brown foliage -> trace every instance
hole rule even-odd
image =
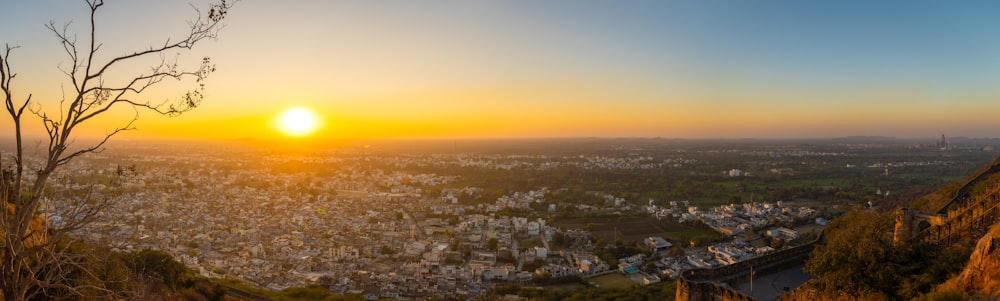
[[[34,219],[31,220],[30,224],[31,234],[25,239],[25,245],[30,246],[40,245],[47,237],[45,229],[46,229],[47,223],[45,219],[40,215],[36,215]],[[6,216],[14,216],[15,212],[14,204],[6,203]],[[0,238],[5,234],[3,227],[0,227]],[[4,249],[0,249],[0,253],[4,252]],[[0,244],[4,243],[0,240]]]
[[[993,225],[988,233],[979,240],[968,262],[962,272],[936,288],[935,293],[956,292],[961,294],[963,299],[992,300],[1000,299],[1000,222]]]

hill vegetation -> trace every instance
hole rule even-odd
[[[945,206],[960,193],[960,189],[967,184],[971,184],[971,188],[966,191],[970,195],[975,195],[984,191],[988,186],[1000,183],[1000,172],[996,172],[996,168],[1000,162],[1000,158],[997,158],[969,175],[965,180],[951,183],[938,190],[921,197],[912,202],[909,207],[922,211],[929,212],[936,212]],[[977,177],[982,174],[984,177]]]
[[[928,292],[936,285],[945,281],[951,275],[958,273],[972,250],[969,244],[957,244],[946,248],[942,248],[916,240],[900,245],[893,245],[893,231],[895,220],[890,212],[881,212],[859,209],[855,209],[845,216],[837,219],[826,228],[827,243],[817,248],[806,263],[805,270],[819,279],[809,284],[823,297],[834,299],[845,297],[868,300],[908,300]]]
[[[611,300],[634,301],[667,301],[674,300],[675,296],[676,286],[675,282],[662,282],[657,284],[630,288],[589,288],[582,290],[562,290],[515,286],[506,286],[497,288],[494,294],[498,297],[508,295],[515,295],[534,300],[559,300],[563,301],[568,300]]]
[[[333,294],[325,288],[318,286],[291,288],[281,291],[272,291],[247,285],[236,281],[200,277],[191,269],[176,260],[166,252],[148,249],[137,251],[123,252],[113,251],[106,248],[64,239],[64,243],[58,247],[67,249],[70,253],[79,255],[82,259],[79,266],[65,266],[75,271],[70,271],[67,281],[74,282],[85,282],[90,281],[95,283],[73,283],[79,285],[93,285],[95,289],[94,295],[83,292],[62,292],[50,290],[46,292],[47,296],[75,299],[81,296],[96,295],[106,296],[108,290],[120,300],[183,300],[206,301],[244,300],[247,295],[269,300],[289,301],[324,300],[328,301],[351,300],[363,300],[362,296]],[[79,273],[94,273],[93,277],[81,277]]]
[[[969,261],[963,270],[958,274],[937,287],[930,293],[924,296],[919,300],[995,300],[1000,299],[1000,223],[992,226],[990,230],[984,237],[980,239],[973,251]]]
[[[805,270],[818,278],[796,292],[802,297],[828,300],[851,299],[878,300],[964,300],[982,298],[993,299],[1000,296],[1000,256],[996,250],[1000,244],[1000,223],[993,225],[989,233],[981,238],[964,239],[948,245],[935,245],[916,239],[895,245],[892,240],[895,221],[892,211],[879,211],[857,208],[846,215],[837,219],[826,228],[827,242],[812,253],[805,266]],[[910,207],[923,211],[934,212],[948,204],[958,194],[967,194],[973,197],[985,192],[987,187],[1000,184],[1000,175],[993,166],[999,161],[994,161],[960,182],[953,183],[913,201]],[[978,245],[974,245],[975,239],[979,239]]]

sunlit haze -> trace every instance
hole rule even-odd
[[[951,136],[994,137],[1000,132],[1000,36],[1000,3],[993,1],[954,2],[934,1],[300,1],[242,1],[231,11],[218,40],[202,44],[181,56],[181,63],[197,64],[203,56],[211,57],[218,69],[206,82],[206,99],[200,108],[176,118],[143,113],[126,138],[261,139],[480,138],[589,137],[788,138],[876,135],[900,137],[933,137],[945,133]],[[42,26],[51,20],[59,24],[73,21],[69,29],[83,35],[87,9],[82,1],[45,0],[8,2],[0,12],[0,42],[21,46],[10,55],[11,68],[17,72],[15,97],[31,95],[38,107],[54,109],[68,86],[59,69],[69,61],[55,37]],[[97,20],[102,54],[110,56],[144,48],[182,34],[194,13],[186,1],[109,1]],[[129,120],[134,112],[126,109],[80,129],[91,135],[102,135]],[[174,97],[181,91],[167,85],[146,95],[153,101]],[[281,118],[280,130],[275,131],[274,118]],[[28,133],[40,134],[39,122]],[[285,111],[292,107],[310,108],[302,111]]]
[[[279,118],[278,129],[289,136],[298,137],[309,135],[319,128],[319,124],[317,118],[311,111],[305,108],[297,107],[296,108],[292,108],[282,113]]]
[[[85,299],[421,300],[666,300],[741,299],[836,300],[999,299],[1000,280],[979,279],[1000,273],[1000,259],[990,255],[1000,228],[1000,1],[918,0],[184,0],[7,0],[0,8],[0,91],[7,117],[0,121],[0,246],[0,297],[4,300]]]

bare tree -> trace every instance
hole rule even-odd
[[[190,50],[201,41],[215,38],[234,0],[213,3],[206,12],[195,9],[198,17],[188,23],[190,31],[184,37],[167,39],[162,44],[104,60],[97,58],[102,45],[95,40],[98,12],[104,5],[104,0],[84,0],[89,10],[89,31],[81,38],[69,32],[70,25],[58,26],[51,22],[46,26],[55,36],[69,58],[68,67],[60,68],[67,77],[72,90],[59,103],[58,111],[45,111],[28,93],[26,97],[14,93],[15,77],[10,58],[16,47],[7,45],[0,55],[0,84],[7,112],[14,126],[15,149],[13,157],[0,158],[3,164],[0,219],[0,294],[0,300],[53,299],[71,297],[110,297],[114,292],[95,274],[82,265],[82,255],[71,251],[72,239],[66,234],[80,229],[92,222],[101,211],[111,205],[111,200],[91,190],[71,195],[47,195],[46,184],[58,169],[82,155],[101,151],[110,138],[123,131],[131,130],[141,111],[150,111],[156,114],[179,115],[198,106],[204,96],[204,79],[215,70],[209,58],[203,58],[197,68],[185,69],[178,62],[179,54]],[[134,109],[135,114],[95,142],[85,145],[74,145],[75,132],[83,125],[119,107]],[[195,87],[175,99],[160,103],[143,99],[145,90],[170,79],[192,83]],[[41,158],[33,158],[25,153],[24,121],[33,115],[38,117],[48,136],[39,143],[45,146]],[[147,63],[149,58],[160,59],[146,71],[134,73],[121,80],[119,75],[110,76],[111,69],[116,72]],[[59,216],[57,222],[51,216]]]

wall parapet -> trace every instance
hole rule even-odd
[[[677,287],[676,300],[681,301],[749,301],[758,299],[744,295],[724,282],[749,278],[751,269],[757,274],[770,272],[776,269],[781,269],[793,264],[799,264],[803,262],[818,244],[822,243],[825,237],[822,231],[819,236],[811,242],[804,245],[782,250],[725,266],[707,269],[693,269],[683,272],[677,279]]]

